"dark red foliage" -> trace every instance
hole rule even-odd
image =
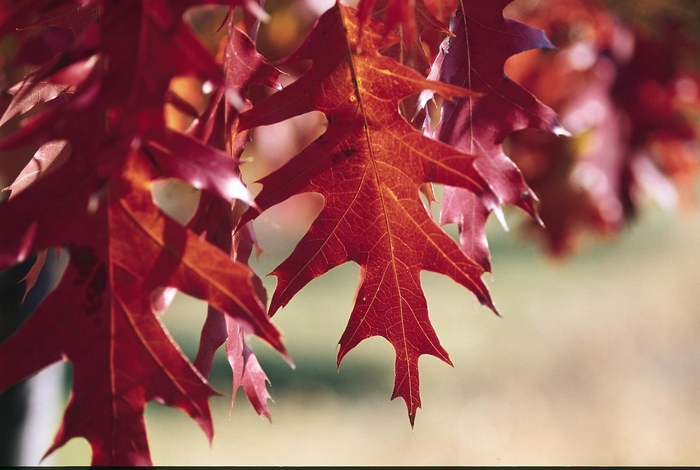
[[[0,176],[8,180],[9,199],[0,205],[0,270],[37,255],[38,262],[26,277],[27,289],[35,282],[47,249],[64,249],[71,260],[58,285],[13,336],[0,345],[0,391],[57,361],[72,361],[75,378],[63,422],[49,453],[76,436],[89,440],[95,465],[151,464],[143,414],[149,399],[178,408],[196,420],[210,439],[213,433],[208,398],[217,393],[207,382],[217,348],[224,344],[233,375],[233,397],[241,386],[257,412],[270,418],[266,375],[245,339],[255,334],[286,358],[280,333],[269,319],[313,279],[350,260],[361,266],[361,278],[348,324],[340,339],[337,362],[362,341],[373,336],[386,337],[396,352],[393,396],[404,399],[412,425],[420,402],[418,360],[426,353],[452,363],[431,324],[420,280],[422,270],[444,274],[471,291],[484,306],[496,310],[481,275],[492,269],[485,232],[488,217],[507,203],[523,209],[554,254],[569,253],[582,229],[614,234],[640,207],[643,193],[671,206],[690,193],[697,166],[696,140],[700,82],[687,57],[699,49],[673,22],[664,23],[658,36],[622,22],[595,0],[540,0],[538,10],[521,9],[509,0],[360,0],[357,10],[337,3],[320,17],[299,48],[274,66],[304,72],[282,89],[278,70],[264,60],[254,40],[263,9],[254,0],[0,0],[0,37],[13,36],[18,46],[11,51],[1,42]],[[323,209],[289,257],[271,273],[279,280],[268,309],[263,283],[247,264],[257,243],[250,222],[263,211],[300,193],[322,194]],[[240,178],[239,165],[253,129],[311,112],[325,115],[326,131],[285,164],[260,180],[262,191],[253,199]],[[190,363],[158,318],[177,290],[204,300],[209,306],[196,359]],[[154,182],[177,178],[202,191],[195,215],[183,225],[172,219],[153,201]],[[207,5],[220,15],[220,44],[205,46],[187,19],[192,8]],[[432,183],[446,186],[439,224],[423,201],[434,202]],[[460,238],[455,242],[439,225],[459,224]],[[548,49],[547,53],[519,55],[531,49]],[[513,80],[504,73],[507,60],[512,67]]]

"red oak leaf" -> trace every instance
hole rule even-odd
[[[373,12],[376,14],[375,10],[379,10],[385,18],[385,22],[386,31],[393,31],[395,27],[400,25],[406,44],[413,45],[418,35],[416,21],[416,0],[361,0],[358,5],[358,15],[360,23],[359,30],[361,34],[367,20]]]
[[[484,3],[472,0],[459,1],[459,9],[451,24],[451,29],[455,36],[448,39],[435,61],[431,74],[446,82],[463,86],[481,94],[443,103],[442,119],[435,130],[435,137],[467,152],[480,155],[474,164],[498,198],[498,204],[488,201],[477,201],[473,193],[457,188],[446,188],[446,197],[452,201],[441,217],[441,223],[458,223],[467,243],[462,245],[466,252],[480,263],[486,269],[490,269],[483,223],[490,211],[499,210],[498,205],[504,202],[517,205],[536,218],[535,196],[512,161],[503,153],[502,144],[506,137],[514,131],[529,127],[564,133],[554,112],[517,84],[508,79],[504,72],[505,61],[513,55],[533,48],[552,47],[542,31],[505,18],[502,11],[512,0],[501,0]]]
[[[270,322],[252,270],[165,216],[152,202],[151,181],[160,178],[179,178],[224,199],[227,206],[233,198],[250,199],[239,177],[236,159],[192,137],[166,129],[163,114],[172,78],[188,74],[223,86],[224,77],[214,60],[181,19],[186,8],[198,2],[106,2],[101,2],[99,20],[77,36],[68,48],[26,80],[15,97],[18,101],[12,112],[22,120],[20,129],[0,142],[2,149],[67,141],[70,155],[59,165],[55,158],[59,152],[47,150],[51,170],[24,187],[0,207],[0,220],[6,222],[0,235],[0,270],[50,247],[65,247],[70,257],[68,268],[58,286],[10,339],[0,345],[0,390],[59,360],[70,360],[75,368],[73,390],[64,420],[50,452],[74,437],[84,436],[92,446],[94,464],[124,465],[150,463],[143,416],[147,400],[158,400],[187,412],[211,438],[212,428],[207,399],[215,393],[173,342],[152,310],[152,298],[165,288],[174,288],[207,301],[213,307],[237,319],[236,325],[248,334],[256,334],[285,355],[278,330]],[[35,99],[28,94],[43,82],[70,86],[71,94],[62,100],[51,99],[51,90]],[[24,17],[22,8],[39,10],[43,3],[34,1],[0,16],[0,22]],[[30,108],[36,115],[24,117]]]
[[[233,407],[237,391],[242,386],[248,399],[258,414],[263,415],[271,421],[271,415],[266,401],[271,398],[267,388],[268,378],[250,347],[245,343],[245,336],[239,320],[225,315],[210,306],[201,336],[199,349],[194,364],[201,373],[206,376],[210,373],[213,363],[215,351],[220,345],[225,344],[226,355],[233,374],[231,405]]]
[[[361,31],[370,16],[383,22],[387,31],[393,31],[396,27],[401,27],[402,42],[412,48],[417,42],[423,31],[427,27],[440,31],[447,32],[445,25],[432,14],[431,9],[427,7],[424,0],[361,0],[358,4],[358,14]],[[439,10],[443,5],[431,5]]]
[[[242,386],[249,400],[257,413],[272,419],[266,402],[270,397],[266,387],[268,380],[251,349],[246,344],[240,320],[224,314],[214,306],[210,306],[201,335],[198,352],[193,365],[205,376],[208,376],[213,365],[215,351],[225,343],[226,353],[233,375],[232,397],[231,406],[233,406],[237,390]],[[231,205],[203,193],[196,216],[188,224],[194,231],[204,233],[206,240],[226,253],[231,253],[231,257],[237,262],[246,265],[255,242],[251,224],[246,224],[232,238],[232,232],[235,221],[239,220],[242,211],[249,206],[238,202],[232,211]],[[261,302],[266,303],[267,294],[259,278],[253,274],[250,280],[253,289]]]
[[[377,52],[398,39],[392,35],[385,35],[382,25],[370,19],[364,26],[361,48],[355,43],[359,21],[355,10],[337,4],[319,18],[305,43],[284,62],[314,61],[308,72],[286,88],[261,102],[239,117],[242,129],[269,124],[314,110],[322,111],[329,122],[325,133],[279,170],[262,179],[263,188],[255,202],[264,210],[296,194],[307,192],[320,193],[324,198],[324,208],[288,259],[273,271],[279,282],[269,307],[272,314],[290,301],[293,295],[313,279],[348,261],[354,261],[362,267],[362,277],[350,321],[340,340],[338,362],[361,341],[373,336],[382,336],[389,340],[396,350],[394,397],[401,396],[406,402],[411,423],[419,406],[418,358],[425,353],[451,363],[431,325],[419,277],[422,269],[444,274],[471,290],[481,302],[493,308],[487,289],[480,278],[483,269],[465,255],[459,247],[430,217],[419,196],[419,187],[425,183],[436,182],[462,187],[475,192],[488,191],[482,178],[472,167],[474,157],[426,137],[398,114],[399,101],[429,88],[448,98],[468,95],[467,90],[442,83],[428,81],[416,72]],[[250,210],[242,220],[246,222],[257,214]]]
[[[264,85],[275,88],[279,87],[278,79],[279,72],[268,64],[256,50],[250,38],[234,26],[229,17],[229,34],[224,55],[225,86],[216,95],[203,115],[197,119],[190,132],[208,141],[220,141],[227,147],[232,155],[240,155],[248,138],[248,131],[237,132],[235,128],[238,121],[239,108],[250,108],[250,103],[243,98],[251,85]],[[250,348],[246,345],[239,321],[210,306],[200,339],[199,349],[194,364],[203,375],[208,376],[212,368],[215,352],[224,343],[227,357],[232,370],[233,378],[231,407],[234,402],[237,390],[242,387],[257,413],[271,419],[267,401],[270,397],[267,388],[268,379]],[[255,242],[251,224],[247,224],[232,237],[233,229],[248,205],[238,202],[233,206],[203,193],[196,216],[187,225],[197,233],[202,233],[208,241],[230,255],[235,261],[247,265]],[[260,300],[266,302],[267,294],[259,278],[255,276],[251,281]],[[235,93],[233,99],[225,100],[230,93]]]
[[[436,18],[426,6],[423,0],[361,0],[358,5],[358,14],[360,22],[360,35],[363,30],[363,26],[369,17],[374,18],[385,25],[385,32],[390,32],[400,26],[401,40],[381,51],[382,55],[391,57],[403,64],[415,69],[421,74],[426,75],[430,68],[430,63],[434,58],[440,43],[446,34],[450,34],[446,24]],[[430,51],[430,55],[425,54]]]
[[[11,198],[27,187],[32,184],[39,178],[61,165],[69,153],[69,147],[66,141],[50,141],[40,147],[35,153],[31,160],[25,167],[10,186],[3,190],[11,191]]]
[[[99,13],[99,7],[97,2],[73,0],[68,0],[51,7],[44,11],[40,18],[30,27],[35,28],[58,27],[71,29],[74,35],[78,35],[88,27],[92,23],[97,20]]]
[[[151,201],[149,183],[156,175],[152,166],[142,153],[131,152],[125,163],[123,177],[100,181],[88,165],[65,165],[0,208],[0,220],[15,220],[11,230],[3,231],[0,242],[5,267],[22,252],[32,253],[56,245],[69,247],[70,264],[58,287],[13,337],[0,346],[0,361],[3,365],[0,390],[54,362],[66,358],[73,363],[75,380],[71,398],[62,427],[50,451],[76,436],[84,436],[93,447],[93,464],[125,465],[150,462],[142,414],[146,401],[155,399],[182,409],[197,421],[210,438],[212,433],[207,397],[215,393],[170,339],[151,309],[149,294],[155,288],[169,286],[205,300],[222,311],[237,315],[254,332],[283,352],[279,333],[270,323],[262,305],[250,287],[251,271],[162,215]],[[128,143],[110,148],[115,153],[128,151]],[[13,249],[20,243],[24,244],[21,250]]]

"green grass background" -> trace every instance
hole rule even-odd
[[[338,373],[335,366],[336,346],[351,310],[358,274],[356,265],[345,265],[312,282],[275,316],[297,368],[293,370],[266,346],[253,340],[253,346],[271,381],[273,425],[257,416],[241,392],[230,414],[230,373],[222,355],[215,366],[212,382],[223,395],[211,400],[216,433],[211,447],[195,423],[181,412],[153,403],[147,407],[147,423],[154,464],[165,465],[700,465],[700,249],[700,217],[696,214],[684,217],[651,209],[616,241],[595,243],[584,252],[561,263],[547,259],[535,245],[524,241],[515,228],[510,234],[492,224],[488,225],[495,274],[486,277],[502,319],[477,304],[470,293],[443,276],[426,273],[422,277],[433,323],[455,365],[454,369],[426,355],[420,360],[423,407],[412,430],[402,400],[389,401],[392,388],[393,350],[383,339],[374,338],[363,343],[346,357]],[[201,302],[181,296],[164,319],[185,352],[192,358],[206,309]],[[266,251],[254,266],[258,272],[267,273],[291,251],[291,245],[275,242],[275,230],[285,229],[268,220],[271,230],[261,229],[261,243]],[[60,465],[89,464],[89,446],[78,438],[57,452],[54,462]],[[272,293],[275,278],[264,279]]]

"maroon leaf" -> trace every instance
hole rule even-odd
[[[86,437],[92,448],[94,464],[124,465],[151,463],[142,414],[147,401],[157,400],[183,410],[198,422],[209,438],[213,434],[207,398],[215,393],[174,343],[152,310],[152,298],[170,287],[202,299],[221,312],[238,318],[236,325],[248,334],[256,334],[285,356],[279,333],[267,316],[252,270],[168,218],[153,203],[150,184],[158,178],[177,177],[223,198],[229,207],[233,197],[249,197],[238,176],[235,159],[189,136],[166,130],[163,115],[171,80],[178,75],[190,75],[222,86],[224,74],[181,19],[190,2],[102,2],[98,23],[81,33],[68,48],[22,83],[11,113],[20,118],[22,127],[0,143],[2,149],[36,145],[55,157],[45,144],[66,141],[71,148],[66,161],[34,181],[0,207],[0,221],[13,221],[0,232],[0,270],[50,247],[65,247],[71,257],[66,272],[57,287],[12,337],[0,345],[0,390],[59,360],[70,360],[75,370],[72,393],[62,426],[49,452],[76,436]],[[29,94],[43,82],[71,87],[72,93],[64,100],[51,99],[49,91],[35,99]],[[22,7],[0,16],[0,22],[27,17]],[[42,2],[23,3],[29,12],[41,11]],[[21,113],[31,109],[36,115],[27,118]]]
[[[481,262],[485,269],[489,268],[482,222],[486,212],[495,210],[504,202],[517,205],[536,218],[535,205],[536,197],[524,180],[519,170],[503,152],[502,143],[511,132],[529,127],[564,133],[553,111],[503,74],[505,61],[513,55],[533,48],[552,47],[543,32],[523,24],[505,18],[501,11],[511,0],[499,0],[486,3],[467,0],[461,2],[456,17],[452,20],[451,29],[455,36],[449,39],[438,55],[432,74],[447,82],[463,86],[481,94],[444,103],[442,118],[435,131],[436,138],[468,152],[480,155],[474,165],[497,197],[497,201],[482,199],[484,207],[480,208],[471,193],[455,188],[446,188],[447,197],[451,199],[450,211],[443,213],[441,223],[457,222],[464,233],[462,239],[468,242],[462,246],[468,254]],[[463,211],[455,210],[455,204],[463,205]]]

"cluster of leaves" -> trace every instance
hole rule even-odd
[[[514,14],[545,30],[556,46],[555,50],[523,57],[514,77],[557,112],[566,128],[573,134],[572,139],[556,139],[541,133],[523,132],[511,136],[509,151],[542,202],[538,210],[548,230],[536,230],[543,237],[550,252],[563,256],[576,249],[587,232],[603,237],[617,234],[638,212],[649,198],[668,209],[694,207],[694,182],[698,168],[698,134],[700,130],[700,78],[698,74],[700,38],[696,33],[700,22],[696,5],[685,2],[645,2],[644,9],[636,2],[615,16],[606,3],[613,3],[619,11],[621,3],[589,0],[541,1],[530,11],[522,9]]]
[[[504,74],[506,61],[525,50],[554,47],[543,31],[503,16],[512,0],[361,0],[356,9],[337,2],[321,16],[298,49],[274,65],[304,69],[299,79],[281,88],[278,73],[258,52],[254,41],[263,10],[254,0],[0,0],[0,35],[19,44],[11,64],[29,71],[8,90],[13,96],[0,119],[0,171],[9,177],[9,200],[0,206],[0,270],[50,249],[65,249],[70,260],[59,284],[15,334],[0,346],[0,390],[59,360],[72,361],[75,382],[63,422],[49,453],[78,435],[90,441],[94,464],[150,464],[143,414],[146,402],[153,399],[183,410],[212,436],[208,397],[216,393],[207,382],[215,351],[224,343],[233,372],[233,395],[242,386],[258,413],[268,416],[266,377],[244,338],[254,333],[287,358],[280,334],[269,318],[313,279],[350,260],[362,267],[354,309],[340,341],[337,363],[363,339],[384,336],[396,351],[394,396],[405,399],[411,424],[420,405],[418,359],[426,353],[451,363],[430,322],[419,273],[426,270],[444,274],[471,291],[482,304],[496,311],[481,275],[491,269],[485,227],[490,212],[502,219],[502,204],[521,207],[538,226],[545,220],[554,252],[567,250],[576,223],[617,228],[620,217],[631,212],[631,187],[653,177],[688,176],[695,165],[692,155],[674,151],[695,137],[695,128],[677,111],[688,99],[693,75],[681,75],[681,57],[640,38],[628,54],[617,51],[626,30],[598,2],[574,0],[513,11],[547,31],[561,49],[538,57],[517,72],[519,81],[542,96],[551,108]],[[246,265],[256,245],[250,222],[265,210],[303,192],[323,195],[323,209],[289,257],[272,272],[279,282],[269,304],[259,277]],[[253,199],[241,181],[238,165],[252,128],[276,123],[313,111],[323,113],[328,123],[322,135],[281,167],[261,179],[262,191]],[[203,299],[210,305],[196,359],[191,363],[171,339],[156,314],[166,309],[175,290]],[[158,180],[180,179],[203,191],[195,215],[180,225],[154,203],[152,188]],[[186,19],[189,9],[207,4],[221,13],[221,42],[215,55],[206,50]],[[200,110],[173,85],[184,76],[205,85],[208,100]],[[431,217],[432,183],[446,186],[439,223]],[[166,117],[167,108],[192,118],[191,126],[178,130]],[[588,11],[586,36],[577,36],[575,14]],[[460,239],[455,242],[439,225],[459,225]],[[553,109],[560,113],[575,139],[556,137],[567,134]],[[667,61],[649,68],[651,50]],[[581,141],[596,139],[596,152]],[[27,278],[28,289],[36,278],[37,268]],[[540,213],[535,192],[544,199]],[[534,128],[536,134],[515,133]]]

